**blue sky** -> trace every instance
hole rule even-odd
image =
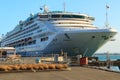
[[[106,6],[106,2],[110,7],[108,11],[108,17],[110,26],[111,26],[119,30],[120,30],[120,13],[119,9],[120,5],[120,0],[115,0],[117,1],[111,0],[83,0],[85,1],[79,0],[74,0],[76,1],[70,0],[1,0],[0,3],[0,27],[0,35],[5,33],[11,30],[17,25],[20,20],[24,20],[28,17],[30,13],[35,13],[40,12],[39,8],[45,4],[48,6],[51,11],[56,10],[63,10],[63,3],[66,2],[66,11],[75,12],[85,13],[89,15],[94,16],[96,20],[95,20],[94,24],[99,27],[102,28],[104,27],[105,23],[105,18]]]
[[[120,9],[119,11],[120,5],[120,0],[83,0],[85,1],[81,0],[0,0],[0,31],[0,35],[5,34],[11,30],[18,24],[20,20],[24,20],[28,17],[30,13],[33,13],[42,12],[38,9],[45,4],[48,6],[50,11],[57,10],[63,10],[63,4],[65,1],[66,5],[66,11],[71,12],[78,12],[87,14],[95,17],[95,21],[94,24],[100,28],[103,28],[105,26],[105,22],[106,16],[105,18],[106,8],[106,4],[108,4],[110,8],[108,10],[108,19],[109,25],[115,28],[119,31],[120,31]]]

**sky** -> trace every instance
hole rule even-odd
[[[106,27],[105,26],[106,18],[106,3],[109,7],[108,11],[107,9],[108,14],[108,18],[109,26],[118,30],[118,33],[116,37],[116,41],[112,42],[110,42],[101,48],[98,52],[107,51],[106,49],[110,50],[112,52],[120,52],[120,46],[119,48],[120,40],[119,36],[120,28],[120,12],[119,7],[120,9],[120,0],[83,0],[85,1],[81,0],[0,0],[0,37],[3,34],[5,34],[13,29],[18,24],[20,20],[24,20],[29,17],[30,13],[34,13],[43,12],[40,10],[40,6],[41,8],[45,3],[48,6],[50,11],[54,11],[56,10],[63,11],[63,4],[66,3],[66,11],[71,12],[78,12],[87,14],[91,16],[95,17],[95,21],[94,23],[97,27],[102,28]],[[113,49],[112,47],[113,45]]]

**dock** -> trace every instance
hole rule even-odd
[[[37,72],[31,72],[15,73],[8,73],[4,74],[6,73],[1,73],[0,76],[1,74],[0,80],[15,80],[13,79],[20,80],[57,80],[55,79],[60,80],[110,80],[108,79],[113,80],[119,80],[120,78],[120,74],[118,73],[109,72],[101,70],[89,68],[82,67],[78,66],[73,66],[75,67],[71,67],[71,71],[53,71]]]
[[[88,63],[90,67],[91,66],[120,66],[120,60],[115,60],[117,61],[96,61],[90,62]]]

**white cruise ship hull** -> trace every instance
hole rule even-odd
[[[88,56],[92,56],[98,49],[112,38],[113,38],[113,37],[117,32],[113,29],[92,29],[94,30],[90,29],[92,30],[86,30],[70,31],[63,31],[55,33],[54,32],[54,36],[45,44],[45,43],[41,46],[35,46],[23,47],[25,48],[21,50],[18,46],[18,48],[16,48],[17,53],[19,53],[23,56],[40,56],[44,54],[44,55],[49,54],[59,54],[62,52],[60,51],[67,52],[69,56],[77,55]],[[41,43],[37,43],[39,44],[35,44],[37,45],[41,45]],[[39,40],[39,37],[38,38]]]
[[[96,51],[97,50],[108,41],[116,34],[116,31],[114,31],[106,29],[99,29],[97,30],[82,30],[82,32],[80,31],[68,31],[60,33],[57,35],[56,36],[53,41],[49,43],[49,45],[41,52],[48,53],[60,53],[61,51],[61,50],[68,53],[70,55],[76,55],[80,54],[84,56],[92,56],[92,53],[93,55]]]

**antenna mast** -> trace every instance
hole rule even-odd
[[[63,5],[64,7],[64,13],[66,10],[66,5],[65,1]]]
[[[108,20],[108,11],[109,7],[106,3],[106,27],[107,29],[109,25]]]

